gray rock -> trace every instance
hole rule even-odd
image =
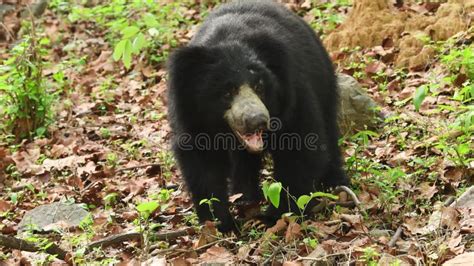
[[[474,186],[472,186],[464,192],[456,201],[451,204],[452,207],[461,208],[474,208]]]
[[[374,129],[380,120],[381,116],[378,106],[361,87],[357,80],[351,76],[346,74],[338,73],[337,76],[337,80],[339,88],[340,100],[339,121],[339,125],[343,135],[352,133],[356,130],[362,130],[366,128],[370,129]]]
[[[49,231],[57,227],[63,228],[64,229],[78,226],[84,218],[88,216],[89,212],[84,209],[80,204],[69,204],[56,202],[51,204],[39,206],[27,212],[26,213],[18,226],[18,232],[20,233],[27,230],[31,227],[38,231]]]

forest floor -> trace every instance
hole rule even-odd
[[[351,187],[362,202],[357,208],[327,207],[313,218],[287,217],[268,229],[254,220],[243,225],[241,236],[219,234],[212,223],[199,225],[189,197],[169,148],[170,129],[166,117],[166,72],[164,64],[171,49],[188,43],[198,25],[219,1],[131,1],[114,0],[90,6],[56,0],[50,1],[48,9],[31,23],[31,19],[19,19],[20,4],[13,5],[16,10],[3,16],[0,57],[2,61],[0,85],[6,85],[4,77],[12,73],[7,59],[22,57],[11,48],[26,43],[23,34],[37,40],[34,49],[39,49],[42,81],[51,100],[51,114],[48,127],[37,130],[35,137],[20,142],[12,135],[0,133],[0,265],[61,264],[65,263],[136,265],[145,264],[235,263],[299,265],[318,262],[378,265],[441,264],[451,259],[468,264],[474,262],[474,196],[473,185],[474,65],[472,6],[459,6],[459,27],[447,36],[436,35],[437,28],[422,32],[436,23],[443,3],[392,5],[384,11],[423,17],[430,21],[414,34],[408,28],[367,39],[340,40],[341,36],[355,36],[364,29],[350,27],[343,21],[356,19],[350,12],[360,12],[347,1],[294,1],[287,5],[309,22],[328,46],[338,71],[354,76],[379,106],[386,119],[375,128],[358,130],[341,138],[341,146],[345,159],[345,168],[352,181]],[[29,227],[20,230],[20,222],[27,211],[54,202],[78,204],[90,214],[77,226],[61,220],[40,228]],[[1,132],[20,130],[23,125],[11,125],[13,109],[8,109],[0,127]],[[272,178],[270,169],[262,172],[262,178]],[[393,20],[380,27],[394,27]],[[0,108],[8,108],[4,98]],[[462,195],[469,200],[457,202]],[[25,241],[16,246],[14,240]],[[29,250],[23,243],[33,244]],[[379,21],[374,14],[373,24]]]

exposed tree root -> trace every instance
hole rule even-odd
[[[13,249],[31,252],[35,252],[42,251],[48,254],[52,255],[56,255],[57,258],[68,262],[68,252],[64,250],[54,243],[49,247],[44,250],[33,243],[27,241],[22,239],[11,236],[0,234],[0,245],[8,248]]]

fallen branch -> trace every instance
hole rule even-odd
[[[274,263],[271,263],[277,255],[277,254],[283,250],[283,247],[279,246],[272,252],[272,253],[263,263],[262,265],[269,265]]]
[[[114,235],[109,236],[96,241],[90,243],[87,247],[85,252],[86,254],[90,252],[95,248],[102,247],[106,247],[115,244],[124,243],[122,242],[133,240],[138,240],[142,241],[142,234],[137,232],[124,232],[126,233],[122,233]]]
[[[122,243],[126,241],[134,240],[138,240],[143,241],[143,237],[142,233],[136,232],[126,232],[118,234],[109,236],[93,242],[88,245],[86,249],[86,253],[90,252],[95,248],[101,247],[105,247],[116,244]],[[161,241],[170,241],[182,236],[190,235],[194,234],[194,229],[190,228],[186,228],[181,230],[152,234],[151,238]]]
[[[301,256],[297,255],[298,260],[304,260],[321,262],[322,263],[327,262],[327,259],[331,257],[340,256],[342,255],[347,256],[347,252],[338,252],[340,253],[336,253],[328,254],[323,256],[317,257]],[[327,264],[323,264],[321,265],[325,265]]]
[[[188,235],[192,235],[195,234],[195,230],[193,228],[189,227],[190,228],[187,228],[175,231],[171,231],[163,233],[158,233],[153,235],[152,237],[157,240],[160,241],[167,241],[174,240],[179,237]]]
[[[116,170],[116,173],[118,173],[126,171],[138,169],[142,168],[153,167],[160,167],[162,166],[158,163],[148,163],[150,164],[146,164],[134,166],[121,168]]]
[[[197,248],[189,249],[170,248],[166,249],[160,249],[158,248],[162,245],[157,244],[150,247],[150,250],[152,250],[151,254],[149,255],[154,256],[161,254],[167,253],[171,251],[183,252],[197,251],[202,250],[215,245],[219,243],[224,242],[230,241],[235,239],[235,237],[230,237],[228,238],[220,239],[204,245]]]
[[[396,231],[394,235],[391,239],[388,244],[389,247],[393,247],[398,239],[400,238],[402,231],[402,226],[399,226]]]
[[[32,243],[22,239],[11,236],[7,236],[0,233],[0,245],[8,248],[13,249],[31,252],[36,252],[41,251],[51,255],[55,255],[57,258],[67,262],[68,252],[62,249],[57,245],[53,243],[52,245],[45,249],[43,249]]]

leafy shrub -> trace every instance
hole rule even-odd
[[[164,3],[155,3],[155,1],[135,1],[113,0],[105,4],[89,7],[76,6],[72,9],[68,17],[71,22],[82,21],[92,21],[103,27],[107,30],[107,39],[114,47],[114,52],[113,57],[115,61],[122,61],[127,70],[131,67],[133,56],[146,55],[142,58],[148,58],[152,61],[159,63],[163,62],[167,57],[169,49],[178,45],[178,36],[177,32],[181,26],[187,27],[192,24],[190,20],[185,17],[186,6],[190,6],[193,1],[180,1]]]
[[[43,62],[42,57],[47,51],[44,47],[49,43],[49,39],[42,39],[38,40],[33,36],[26,37],[11,50],[9,59],[5,60],[0,68],[0,122],[0,130],[14,135],[17,140],[44,135],[52,117],[51,106],[54,96],[47,90],[45,82],[42,75]]]

